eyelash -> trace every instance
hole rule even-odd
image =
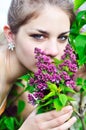
[[[42,34],[31,34],[30,37],[31,37],[35,40],[39,41],[43,40],[47,38],[48,37]],[[58,37],[59,42],[63,43],[64,42],[68,39],[68,36],[64,35]]]
[[[36,40],[42,40],[47,37],[42,34],[31,34],[30,37],[34,38]]]
[[[59,40],[62,42],[65,42],[68,38],[68,36],[59,36],[58,39]]]

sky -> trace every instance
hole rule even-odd
[[[7,14],[8,10],[11,0],[0,0],[0,30],[3,30],[3,26],[7,23]]]

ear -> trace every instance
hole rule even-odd
[[[6,25],[7,26],[3,26],[5,27],[3,28],[5,36],[8,42],[14,42],[14,35],[11,30],[10,27]]]

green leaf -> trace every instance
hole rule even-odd
[[[46,100],[50,98],[51,97],[55,96],[55,93],[53,92],[51,92],[45,96],[42,100]]]
[[[85,86],[86,86],[86,79],[83,81]]]
[[[28,81],[28,80],[30,77],[30,75],[28,74],[21,76],[19,79],[23,80]]]
[[[63,106],[65,106],[67,102],[67,100],[68,100],[66,95],[64,94],[59,94],[59,99]]]
[[[86,86],[84,85],[80,88],[84,89],[82,90],[86,92]]]
[[[63,66],[64,71],[68,72],[69,70],[68,66]]]
[[[10,117],[8,118],[6,118],[5,122],[4,122],[8,130],[14,130],[14,118]]]
[[[54,106],[57,111],[62,109],[63,106],[62,105],[59,99],[57,98],[56,98],[52,101],[54,102]]]
[[[55,84],[48,82],[47,84],[51,92],[57,92],[57,86]]]
[[[57,66],[63,62],[63,60],[60,60],[56,58],[54,58],[54,62],[56,66]]]
[[[25,91],[30,91],[28,92],[33,93],[35,88],[35,86],[30,86],[28,83],[27,86],[25,89]]]
[[[65,87],[64,91],[67,92],[76,93],[73,89],[69,87]]]
[[[19,128],[22,124],[24,120],[22,119],[24,118],[18,119],[16,118],[18,117],[14,117],[16,127]]]
[[[86,36],[84,35],[78,35],[75,40],[75,48],[77,55],[78,53],[79,61],[80,66],[81,65],[85,63],[86,63]]]
[[[74,0],[74,9],[77,10],[86,0]]]
[[[38,106],[37,105],[37,109],[39,109],[43,107],[53,103],[53,100],[48,100],[46,103],[40,102]]]
[[[83,10],[79,12],[78,13],[76,17],[77,30],[78,28],[80,32],[81,26],[82,28],[85,24],[86,26],[86,10]]]
[[[17,114],[19,114],[24,110],[25,106],[25,102],[23,100],[19,100],[18,103],[18,109]]]
[[[76,79],[76,84],[78,85],[82,85],[83,81],[83,78],[80,78],[80,77]]]
[[[75,101],[75,99],[69,96],[67,96],[68,101]]]
[[[86,36],[86,32],[81,32],[83,33],[81,34]]]
[[[15,84],[20,87],[23,88],[25,87],[25,85],[19,81],[18,80]]]
[[[84,25],[86,25],[86,10],[82,10],[84,11],[80,11],[76,16],[76,18],[72,25],[70,32],[69,39],[70,43],[75,51],[77,55],[77,59],[78,63],[79,66],[84,65],[82,64],[86,63],[86,42],[85,38],[86,40],[86,35],[83,35],[82,31],[81,31]]]

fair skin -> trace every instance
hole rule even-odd
[[[47,5],[37,18],[31,20],[31,22],[27,22],[25,25],[21,26],[17,34],[18,35],[15,35],[13,34],[8,26],[5,26],[4,29],[5,34],[8,41],[14,43],[16,48],[15,47],[15,51],[11,52],[10,57],[10,63],[9,61],[9,57],[7,57],[6,62],[7,60],[6,64],[5,69],[8,75],[6,77],[6,86],[9,86],[7,90],[6,92],[5,90],[5,95],[7,94],[10,89],[13,82],[20,76],[26,73],[28,69],[34,72],[37,70],[37,69],[35,65],[34,52],[34,48],[37,47],[42,49],[46,54],[52,58],[55,58],[53,57],[60,59],[66,45],[67,45],[68,41],[67,36],[68,38],[68,32],[70,29],[70,23],[68,15],[65,12],[58,8]],[[59,112],[55,111],[53,111],[37,115],[36,114],[34,111],[26,120],[19,130],[65,130],[71,127],[71,126],[76,120],[76,118],[74,117],[70,118],[72,114],[73,111],[71,106],[67,106],[60,111]],[[14,65],[14,69],[13,67]]]

